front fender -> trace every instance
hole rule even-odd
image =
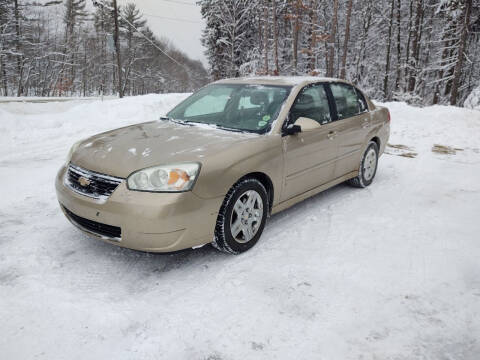
[[[198,196],[204,198],[212,198],[220,196],[225,196],[229,189],[240,179],[246,175],[252,173],[262,173],[269,177],[274,187],[274,204],[279,200],[280,190],[282,186],[283,160],[280,135],[268,135],[264,138],[256,139],[234,146],[220,154],[209,157],[202,165],[201,173],[194,187],[193,192]]]

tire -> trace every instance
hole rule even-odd
[[[374,141],[370,141],[362,157],[359,169],[359,174],[357,177],[350,179],[347,183],[352,186],[360,188],[364,188],[368,186],[372,183],[376,173],[378,164],[378,145]],[[371,166],[374,166],[372,170]]]
[[[262,183],[254,178],[245,178],[236,183],[228,192],[221,207],[217,218],[213,246],[219,250],[231,254],[239,254],[248,250],[256,244],[263,231],[269,210],[268,196],[267,191]]]

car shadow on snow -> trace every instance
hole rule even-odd
[[[227,274],[246,260],[254,261],[265,256],[275,248],[286,249],[290,246],[295,246],[298,234],[290,234],[291,229],[303,229],[312,226],[312,221],[323,221],[334,214],[337,205],[352,201],[360,192],[368,196],[369,191],[353,188],[344,184],[340,184],[295,205],[290,208],[270,217],[258,244],[246,253],[236,256],[219,252],[209,244],[197,249],[188,249],[173,253],[149,253],[118,247],[89,236],[66,224],[56,241],[50,242],[47,251],[51,268],[48,276],[44,281],[63,288],[67,287],[73,292],[103,293],[107,287],[107,295],[113,300],[122,299],[124,295],[146,293],[158,287],[165,289],[180,281],[190,282],[193,275],[199,284],[211,281],[212,275],[220,273]],[[65,275],[69,279],[65,283]]]
[[[95,257],[107,258],[115,262],[118,266],[122,267],[121,263],[131,270],[131,265],[134,261],[136,267],[141,271],[157,273],[166,273],[187,266],[206,266],[210,263],[228,261],[232,260],[232,255],[221,253],[210,244],[196,249],[187,249],[170,253],[151,253],[123,248],[90,237],[84,234],[79,234],[85,243],[86,251]],[[278,234],[295,226],[302,226],[306,217],[321,209],[331,211],[331,207],[352,197],[360,191],[345,184],[340,184],[303,201],[269,218],[259,243],[268,243],[272,241],[278,241]],[[239,256],[250,256],[258,250],[258,246]],[[72,228],[72,232],[79,231]]]

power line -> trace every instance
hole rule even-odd
[[[188,2],[176,0],[160,0],[162,1],[174,3],[186,5],[192,6],[196,6],[198,5],[194,4]]]
[[[164,19],[168,20],[184,22],[195,23],[202,23],[199,21],[192,20],[188,19],[178,18],[167,17],[156,15],[144,13],[141,15],[152,17]]]
[[[137,29],[134,25],[122,16],[120,12],[118,12],[118,16],[122,19],[130,26],[139,34],[144,38],[152,45],[171,60],[179,66],[191,77],[195,79],[196,77],[189,70],[185,65],[181,63],[171,56],[148,37],[143,33]],[[95,6],[99,6],[104,7],[108,9],[113,10],[112,8],[102,2],[98,0],[92,0]]]
[[[188,73],[188,69],[182,64],[172,57],[165,51],[162,49],[156,44],[148,37],[143,33],[137,29],[136,29],[134,25],[127,20],[122,16],[119,13],[119,17],[121,18],[128,24],[136,31],[156,48],[170,59],[181,67]]]

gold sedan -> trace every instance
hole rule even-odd
[[[376,172],[379,157],[383,152],[390,133],[390,115],[386,108],[374,105],[362,91],[343,80],[312,77],[266,77],[221,80],[204,87],[179,104],[161,119],[114,130],[80,141],[73,146],[66,162],[56,176],[56,191],[61,208],[69,220],[83,231],[116,245],[134,249],[155,252],[169,252],[211,243],[220,250],[235,254],[248,250],[259,240],[268,216],[344,181],[358,187],[371,185]]]

